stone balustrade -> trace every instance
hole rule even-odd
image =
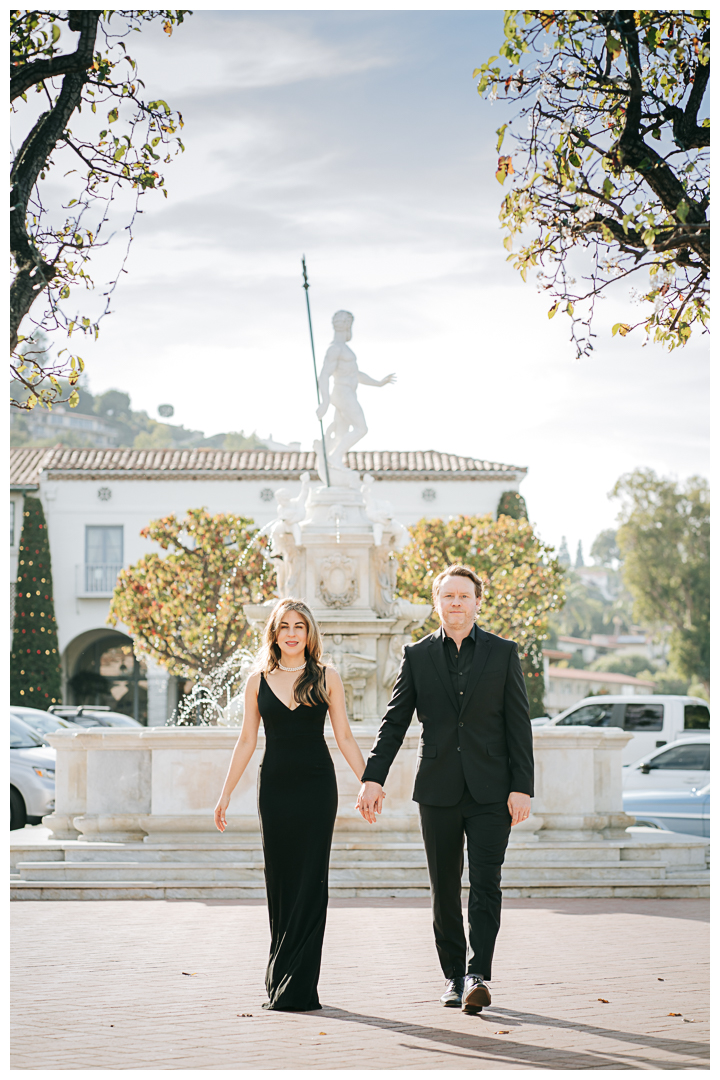
[[[163,728],[137,729],[93,729],[76,732],[59,731],[47,737],[57,751],[56,811],[44,819],[55,840],[182,842],[221,844],[259,834],[256,800],[257,771],[265,748],[262,734],[252,760],[232,797],[228,813],[228,828],[222,836],[214,827],[213,812],[238,734],[235,728]],[[631,736],[620,729],[562,728],[535,728],[536,791],[531,818],[512,832],[515,840],[599,840],[621,835],[632,820],[622,812],[621,754]],[[335,836],[339,840],[372,828],[372,835],[393,839],[418,830],[417,808],[410,798],[416,764],[419,727],[412,725],[388,777],[385,807],[376,827],[367,827],[354,808],[359,784],[337,749],[331,732],[326,733],[338,777],[339,807]],[[375,738],[375,725],[352,725],[364,757]]]

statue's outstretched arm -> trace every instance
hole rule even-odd
[[[358,371],[357,377],[359,382],[360,383],[371,386],[380,387],[396,381],[396,376],[394,373],[386,376],[381,380],[375,380],[363,372]]]

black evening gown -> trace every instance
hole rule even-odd
[[[328,876],[331,844],[338,803],[336,778],[332,759],[323,735],[327,707],[300,705],[291,710],[275,695],[262,675],[257,700],[265,731],[266,749],[259,773],[258,796],[271,936],[270,955],[266,975],[266,987],[269,999],[263,1008],[302,1011],[321,1008],[317,991],[328,902]]]

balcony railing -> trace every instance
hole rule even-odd
[[[77,567],[78,596],[107,597],[112,595],[119,572],[122,568],[122,564],[87,564]]]

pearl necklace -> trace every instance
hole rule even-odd
[[[306,666],[305,662],[298,667],[287,667],[283,665],[278,661],[278,666],[281,670],[289,672],[295,672],[300,671]]]

